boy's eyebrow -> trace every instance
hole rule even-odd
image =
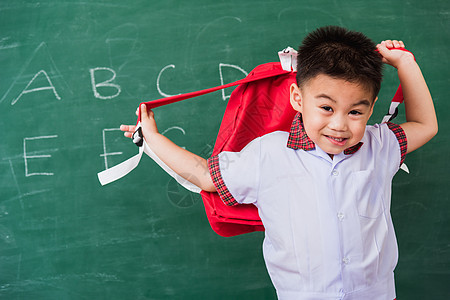
[[[360,105],[371,106],[371,102],[369,100],[365,99],[364,99],[352,105],[352,107]],[[325,94],[320,94],[315,98],[324,98],[336,103],[337,101],[332,98],[329,96]]]

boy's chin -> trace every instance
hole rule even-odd
[[[332,156],[337,155],[343,152],[347,147],[328,147],[325,149],[321,148],[329,155],[332,157]]]
[[[333,144],[327,143],[326,143],[322,145],[318,144],[318,146],[328,154],[331,155],[337,155],[344,151],[347,147],[348,149],[347,145],[338,146]]]

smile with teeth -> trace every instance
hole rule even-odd
[[[326,135],[327,138],[333,143],[338,145],[342,145],[346,143],[347,138],[342,138],[334,137]]]

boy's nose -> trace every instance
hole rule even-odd
[[[328,125],[330,129],[337,131],[343,131],[347,130],[347,124],[346,119],[344,116],[340,116],[336,114],[333,117],[330,121],[329,125]]]

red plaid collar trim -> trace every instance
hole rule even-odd
[[[296,150],[301,149],[307,151],[314,150],[315,146],[314,142],[308,137],[304,129],[302,121],[302,117],[300,113],[297,113],[291,126],[288,142],[287,143],[287,147]],[[353,154],[359,150],[364,143],[360,142],[355,145],[344,150],[344,154],[347,155]]]
[[[360,142],[355,145],[344,150],[344,154],[346,155],[350,155],[355,153],[360,149],[363,144],[363,142]]]
[[[286,146],[295,150],[301,149],[307,151],[315,149],[315,145],[313,141],[308,137],[305,130],[303,126],[301,113],[298,112],[295,117],[292,123],[290,131],[289,138]]]

